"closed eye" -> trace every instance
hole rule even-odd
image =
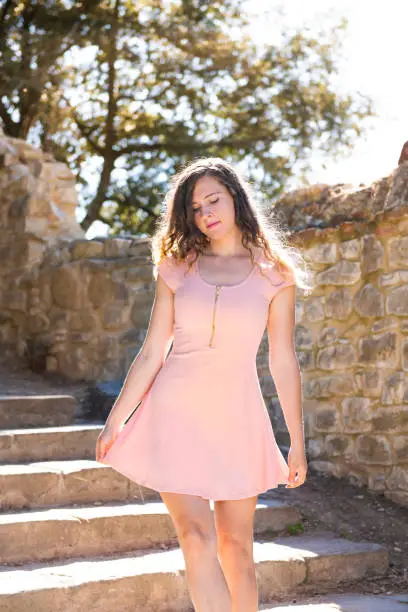
[[[217,198],[217,199],[209,203],[212,205],[216,204],[219,200],[219,198]],[[200,207],[196,207],[198,208],[193,208],[193,211],[196,212],[200,210],[202,208]]]

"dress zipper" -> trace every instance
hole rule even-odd
[[[215,328],[215,317],[216,307],[221,288],[221,285],[216,285],[213,308],[212,325],[212,331],[211,336],[209,342],[209,346],[212,347],[212,341],[214,336]]]

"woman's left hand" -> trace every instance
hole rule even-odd
[[[307,462],[304,447],[295,447],[291,446],[288,455],[288,461],[289,471],[288,482],[285,488],[294,488],[303,484],[306,478],[307,470]]]

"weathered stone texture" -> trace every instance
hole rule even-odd
[[[341,370],[348,367],[352,367],[356,360],[356,352],[353,346],[344,341],[318,351],[316,364],[319,369],[326,370]]]
[[[356,440],[356,459],[362,463],[388,465],[392,464],[392,453],[390,443],[386,437],[378,435],[374,436],[364,435],[360,435]]]
[[[381,317],[384,313],[384,299],[379,289],[378,289],[370,283],[363,286],[361,290],[356,295],[354,299],[354,309],[363,317]]]
[[[324,311],[325,297],[312,297],[304,301],[304,318],[311,323],[324,320]]]
[[[394,289],[390,291],[386,297],[386,310],[387,314],[394,314],[400,316],[408,316],[408,285],[404,285]]]
[[[396,367],[398,362],[397,349],[397,333],[388,332],[377,336],[362,338],[360,341],[360,353],[359,358],[361,362],[376,364],[378,366],[383,366]]]
[[[402,237],[391,238],[388,244],[389,267],[393,269],[401,267],[406,269],[408,266],[408,236],[400,236]]]
[[[362,270],[363,274],[368,274],[383,267],[384,263],[384,249],[380,241],[372,235],[363,236],[362,247]]]
[[[340,258],[350,260],[359,260],[361,255],[361,239],[351,239],[353,240],[348,240],[340,244],[339,247]]]
[[[321,432],[326,432],[337,431],[341,428],[340,414],[335,403],[331,404],[321,402],[319,406],[316,411],[315,418],[315,427],[316,431]]]
[[[324,271],[321,272],[316,275],[316,281],[318,285],[353,285],[361,279],[360,263],[356,262],[344,260],[340,260],[338,263]]]
[[[323,398],[341,396],[350,395],[355,392],[355,383],[353,377],[348,374],[342,374],[344,375],[322,376],[314,378],[310,378],[304,381],[303,391],[305,398]]]
[[[355,374],[355,378],[358,388],[362,395],[372,397],[377,397],[381,394],[383,382],[384,373],[376,369],[373,370],[358,370]]]
[[[347,288],[341,288],[331,292],[328,296],[325,303],[326,317],[329,319],[333,319],[346,320],[351,315],[353,307],[353,300],[352,295]]]
[[[401,433],[405,432],[408,433],[408,405],[403,405],[401,406],[390,406],[378,408],[375,411],[372,417],[373,428],[377,431],[386,432],[391,434],[396,433]]]
[[[357,433],[370,431],[372,427],[372,403],[369,398],[359,397],[350,397],[342,400],[341,404],[343,419],[344,431],[351,433]]]
[[[318,244],[311,248],[304,251],[304,256],[309,259],[313,262],[317,264],[326,264],[335,263],[337,259],[337,253],[338,247],[336,243],[321,243],[323,244]]]

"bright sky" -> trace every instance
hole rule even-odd
[[[404,0],[389,0],[385,3],[367,0],[286,0],[282,4],[282,17],[277,17],[276,11],[269,11],[273,0],[247,0],[247,10],[253,17],[252,35],[261,42],[278,42],[283,27],[297,29],[307,25],[314,32],[338,23],[342,16],[348,17],[349,25],[345,33],[342,54],[336,86],[341,94],[359,92],[371,97],[378,117],[370,120],[370,129],[365,136],[358,141],[345,160],[322,159],[317,153],[312,160],[313,170],[306,175],[310,183],[350,183],[357,186],[361,183],[369,184],[373,181],[387,175],[396,167],[403,143],[408,139],[408,81],[406,77],[406,35],[408,20],[408,2]],[[106,233],[104,225],[96,221],[86,234],[88,238]],[[299,182],[295,176],[290,185],[291,189],[299,186]]]
[[[385,2],[370,0],[286,0],[282,3],[284,14],[281,22],[292,28],[300,28],[305,25],[317,31],[323,27],[334,25],[344,16],[350,21],[343,40],[342,59],[339,63],[339,73],[335,83],[340,93],[360,92],[371,97],[378,117],[370,120],[371,128],[356,144],[346,160],[337,161],[313,159],[314,171],[308,174],[308,179],[312,182],[338,183],[369,184],[374,180],[387,175],[396,167],[403,143],[408,139],[408,86],[406,62],[406,38],[408,19],[408,2],[401,0],[389,0]],[[254,19],[254,35],[259,36],[261,40],[274,42],[282,29],[282,24],[276,21],[276,12],[271,12],[269,17],[263,13],[273,4],[270,0],[247,0],[248,10],[261,16]],[[321,169],[321,161],[326,161],[327,169]],[[296,177],[293,182],[296,188]]]

